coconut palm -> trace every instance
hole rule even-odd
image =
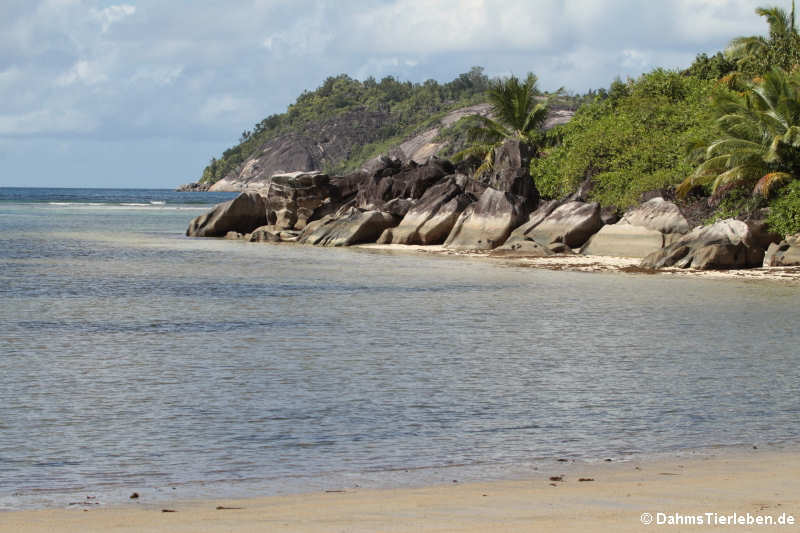
[[[767,196],[777,185],[800,177],[800,73],[788,74],[781,69],[775,68],[764,76],[760,83],[751,85],[744,94],[728,93],[721,94],[715,98],[714,108],[718,124],[724,136],[705,146],[694,146],[694,151],[702,162],[693,174],[678,186],[677,193],[684,197],[696,185],[711,185],[713,197],[718,198],[730,190],[741,186],[752,187],[755,195]]]
[[[739,37],[732,40],[725,52],[728,59],[736,61],[739,71],[752,75],[759,74],[765,71],[770,67],[775,66],[790,70],[800,61],[800,54],[798,48],[800,41],[795,21],[795,4],[793,0],[791,13],[787,14],[784,9],[776,7],[760,7],[756,9],[756,14],[765,18],[769,27],[769,38],[759,36]]]
[[[534,145],[538,142],[542,127],[547,117],[548,109],[547,104],[536,100],[540,93],[537,87],[537,77],[531,73],[523,81],[514,76],[492,82],[487,94],[490,105],[491,118],[479,115],[469,117],[474,123],[467,129],[467,136],[470,146],[456,154],[453,158],[457,161],[473,157],[479,158],[483,161],[476,171],[476,175],[490,172],[493,167],[494,150],[507,139],[512,138]]]

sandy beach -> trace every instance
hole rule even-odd
[[[618,257],[583,255],[556,255],[544,257],[529,257],[495,256],[488,252],[470,251],[455,251],[446,249],[440,245],[404,245],[367,244],[354,246],[359,249],[391,253],[422,253],[436,255],[481,258],[510,265],[549,270],[588,272],[615,272],[631,274],[657,275],[679,277],[691,277],[709,279],[721,279],[774,281],[793,284],[800,284],[800,267],[775,267],[721,270],[705,270],[670,268],[655,270],[647,270],[639,268],[642,259]]]
[[[25,533],[44,532],[252,532],[275,531],[308,532],[389,532],[580,531],[617,532],[659,530],[759,531],[761,527],[746,524],[748,520],[784,522],[787,529],[796,528],[800,513],[800,454],[797,450],[725,449],[716,451],[668,456],[653,460],[590,464],[554,462],[540,468],[537,476],[523,480],[447,485],[395,490],[332,489],[328,492],[238,500],[190,501],[156,505],[141,500],[121,507],[1,512],[0,531]],[[685,525],[701,518],[712,525]],[[684,525],[670,525],[668,521],[682,520]],[[653,524],[643,524],[652,516]]]

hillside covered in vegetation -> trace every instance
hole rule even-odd
[[[317,90],[304,92],[288,109],[286,113],[269,116],[241,135],[239,144],[228,149],[218,158],[212,159],[204,171],[200,183],[211,184],[235,175],[276,170],[322,170],[333,173],[347,172],[358,168],[368,160],[389,151],[416,134],[438,128],[436,136],[430,140],[442,145],[441,156],[449,156],[463,148],[466,142],[464,122],[458,121],[459,114],[453,115],[454,123],[443,119],[457,109],[484,109],[490,81],[481,67],[475,67],[443,85],[433,79],[422,83],[401,82],[390,76],[378,81],[370,77],[361,82],[344,74],[328,78]],[[579,106],[581,98],[561,95],[556,103],[559,110],[574,110]],[[249,167],[255,164],[263,167],[254,170]]]
[[[617,80],[609,87],[578,96],[536,94],[552,108],[577,109],[574,119],[531,138],[536,145],[529,172],[542,198],[563,199],[581,186],[590,190],[588,198],[621,213],[653,194],[673,198],[694,214],[693,222],[707,222],[726,217],[745,217],[764,207],[771,207],[770,224],[783,235],[800,231],[800,186],[796,179],[800,170],[800,75],[798,71],[800,43],[793,16],[778,8],[758,8],[768,25],[768,36],[738,37],[725,50],[710,57],[701,53],[684,71],[656,69],[635,79]],[[232,175],[263,174],[271,170],[267,161],[277,161],[282,170],[323,170],[334,174],[354,170],[375,156],[391,151],[413,135],[437,126],[438,155],[450,157],[470,146],[469,131],[474,119],[451,114],[455,109],[486,110],[492,82],[479,66],[443,85],[431,79],[419,85],[391,78],[356,80],[344,75],[328,78],[317,90],[305,92],[282,114],[269,116],[241,135],[240,143],[210,162],[200,181],[208,185]],[[763,95],[772,90],[772,101]]]

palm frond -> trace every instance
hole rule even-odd
[[[765,17],[769,26],[769,33],[772,38],[780,38],[785,36],[793,29],[793,23],[784,9],[777,7],[760,7],[756,9],[756,13],[760,16]]]
[[[768,43],[763,37],[757,36],[743,37],[734,38],[729,44],[725,51],[725,55],[730,59],[735,60],[741,59],[750,56],[754,56],[765,52],[768,48]]]
[[[783,172],[773,172],[765,175],[757,182],[753,190],[753,195],[759,195],[764,197],[768,197],[771,190],[778,185],[785,182],[790,181],[795,178],[791,174]]]

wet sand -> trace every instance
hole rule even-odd
[[[721,520],[747,520],[748,512],[753,519],[794,520],[796,524],[785,526],[787,530],[795,529],[800,518],[800,450],[724,449],[697,455],[667,456],[654,460],[588,464],[552,462],[531,479],[467,484],[457,483],[413,489],[369,490],[333,487],[327,492],[237,500],[215,500],[151,504],[141,500],[113,508],[39,510],[0,513],[0,531],[25,533],[42,532],[253,532],[276,531],[307,532],[407,532],[566,531],[622,532],[655,530],[754,531],[762,527],[723,524]],[[655,523],[678,513],[684,517],[700,517],[716,521],[710,526],[668,526]],[[651,513],[654,523],[643,525],[642,513]]]
[[[489,252],[448,250],[440,245],[388,245],[369,244],[354,246],[359,249],[392,253],[423,253],[437,255],[481,258],[510,265],[541,269],[589,272],[616,272],[630,274],[655,275],[679,277],[691,277],[707,279],[725,279],[762,281],[774,281],[800,285],[800,267],[776,267],[721,270],[703,270],[672,268],[649,270],[640,268],[641,259],[603,256],[576,255],[556,255],[544,257],[524,257],[492,256]]]

